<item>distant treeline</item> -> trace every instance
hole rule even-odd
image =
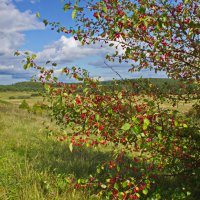
[[[140,79],[135,79],[120,81],[122,80],[117,81],[118,85],[119,86],[117,86],[119,90],[124,90],[122,89],[127,88],[134,92],[139,94],[142,90],[148,91],[150,92],[153,90],[155,93],[155,89],[158,93],[173,94],[182,94],[197,93],[196,86],[193,84],[187,84],[182,81],[178,80],[171,79],[167,78],[142,78]],[[109,88],[112,87],[112,82],[110,81],[101,82],[103,83],[101,84],[105,86],[105,88]]]
[[[192,92],[198,92],[196,91],[195,90],[195,86],[190,84],[188,85],[180,81],[166,78],[144,78],[142,79],[135,79],[127,80],[121,81],[123,80],[118,80],[116,81],[118,85],[117,88],[121,91],[124,87],[128,87],[131,91],[133,91],[136,93],[140,93],[143,89],[147,89],[151,90],[152,88],[149,86],[152,84],[154,89],[156,89],[162,92],[162,93],[175,94],[184,93],[188,93],[188,91]],[[37,91],[41,92],[45,90],[44,89],[42,83],[36,82],[21,82],[11,85],[0,85],[0,92],[3,91]],[[110,89],[114,86],[112,81],[104,81],[100,83],[104,86],[105,86],[105,89]],[[56,85],[52,86],[56,88]]]
[[[0,92],[9,91],[36,91],[34,92],[39,91],[43,91],[44,89],[42,83],[36,82],[18,82],[20,83],[16,83],[11,85],[0,85]]]

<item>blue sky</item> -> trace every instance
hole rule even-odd
[[[14,57],[13,55],[16,50],[29,51],[37,54],[38,56],[37,62],[41,64],[48,60],[56,61],[59,65],[57,70],[58,75],[61,67],[76,65],[86,69],[90,72],[91,76],[96,77],[101,76],[103,80],[110,80],[113,78],[118,78],[114,72],[105,66],[104,62],[106,53],[112,53],[113,50],[105,46],[101,49],[99,44],[83,47],[71,37],[66,35],[60,34],[45,27],[39,18],[36,17],[36,13],[40,11],[41,18],[45,18],[51,21],[58,21],[65,25],[72,25],[71,13],[67,12],[68,13],[63,12],[64,1],[60,0],[0,0],[0,77],[0,84],[10,84],[22,81],[28,81],[34,73],[33,71],[23,71],[23,65],[20,58]],[[156,75],[154,73],[147,70],[136,73],[129,73],[128,70],[130,66],[126,64],[110,63],[110,65],[116,69],[124,78],[133,78],[142,76],[145,77],[165,77],[165,73],[160,73]]]

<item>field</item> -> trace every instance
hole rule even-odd
[[[107,159],[110,156],[102,149],[98,149],[94,150],[81,148],[72,150],[74,152],[70,152],[68,144],[65,142],[58,142],[55,137],[48,136],[45,127],[47,125],[51,127],[53,131],[58,131],[56,125],[50,123],[50,119],[44,114],[35,114],[19,108],[19,106],[24,98],[30,107],[39,102],[42,102],[42,97],[34,95],[34,92],[17,92],[9,91],[9,92],[0,92],[0,199],[3,200],[17,199],[24,200],[42,200],[63,199],[67,200],[90,199],[95,199],[95,197],[90,197],[89,191],[82,191],[71,189],[66,184],[67,177],[73,177],[77,179],[83,177],[87,177],[88,175],[96,170],[96,166],[103,160]],[[186,104],[182,110],[182,105],[179,105],[179,110],[185,112],[191,109],[191,104]],[[168,107],[170,105],[166,104],[164,106]]]
[[[48,138],[42,123],[49,120],[44,116],[32,114],[18,108],[18,104],[23,100],[9,100],[9,95],[16,96],[30,95],[26,92],[20,92],[9,93],[1,93],[0,106],[0,200],[15,199],[27,200],[58,199],[88,199],[87,195],[67,188],[65,180],[66,175],[77,177],[86,176],[94,170],[97,162],[105,157],[104,154],[83,149],[75,150],[71,153],[67,144],[59,142],[49,136]],[[42,98],[36,97],[26,100],[31,105],[40,100]]]

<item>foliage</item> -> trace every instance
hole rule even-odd
[[[32,106],[31,111],[32,112],[35,114],[38,114],[36,113],[41,114],[43,113],[43,112],[48,110],[49,107],[45,104],[43,103],[38,102],[36,103]]]
[[[199,80],[200,60],[200,49],[199,38],[200,32],[199,9],[199,0],[192,1],[184,0],[179,1],[161,0],[125,0],[121,1],[117,0],[101,0],[97,1],[77,0],[74,4],[70,3],[65,4],[64,10],[71,10],[76,23],[75,27],[64,27],[57,23],[49,23],[54,28],[67,34],[73,34],[75,39],[80,41],[84,45],[99,42],[109,45],[111,48],[116,47],[116,52],[112,55],[108,55],[106,59],[113,60],[118,57],[119,62],[125,61],[129,61],[132,66],[131,71],[147,68],[153,69],[156,71],[163,70],[172,77],[177,78],[183,78],[187,79],[195,77]]]
[[[30,108],[27,102],[25,101],[27,100],[23,100],[21,104],[19,106],[20,109],[25,109],[29,110]]]
[[[30,99],[32,97],[25,95],[21,96],[10,96],[9,99]]]
[[[0,90],[1,92],[8,91],[44,91],[43,88],[42,84],[41,83],[29,82],[18,82],[20,83],[16,83],[12,85],[0,85]]]
[[[181,80],[177,85],[178,91],[174,94],[160,88],[151,82],[142,80],[137,82],[123,80],[110,82],[108,87],[89,77],[88,72],[76,67],[64,68],[63,72],[66,76],[80,82],[80,84],[69,84],[61,83],[54,75],[54,70],[39,66],[35,62],[36,55],[27,53],[22,54],[25,59],[24,69],[35,68],[40,72],[39,81],[43,83],[46,91],[45,95],[51,105],[52,116],[63,131],[59,141],[68,140],[69,148],[72,153],[74,146],[99,147],[109,147],[113,156],[109,161],[105,161],[98,165],[96,172],[89,177],[76,180],[67,179],[68,184],[77,189],[88,188],[101,199],[164,199],[166,195],[168,199],[184,199],[188,198],[195,199],[198,195],[199,164],[200,158],[199,150],[200,140],[199,124],[193,118],[182,115],[175,108],[169,109],[161,106],[166,101],[174,107],[179,100],[191,101],[195,99],[198,106],[199,102],[199,63],[200,59],[199,48],[199,28],[198,1],[152,1],[105,0],[103,1],[87,1],[79,6],[79,0],[73,5],[66,3],[63,10],[72,10],[72,18],[76,20],[77,27],[67,29],[55,23],[49,23],[60,31],[71,34],[84,45],[98,42],[102,42],[117,50],[115,54],[106,56],[108,60],[113,60],[117,57],[119,61],[131,62],[132,66],[131,71],[147,68],[156,70],[164,70],[170,77]],[[170,179],[176,180],[178,179],[185,180],[177,186],[163,189],[159,180]],[[57,63],[46,61],[54,67]],[[49,21],[43,21],[47,25]],[[18,51],[15,55],[21,55]]]

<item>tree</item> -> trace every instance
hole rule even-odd
[[[148,68],[156,70],[164,70],[170,77],[187,80],[190,84],[180,83],[179,93],[169,95],[169,90],[164,92],[155,85],[148,81],[115,81],[106,86],[91,78],[86,71],[76,67],[64,68],[63,72],[68,77],[78,80],[80,84],[70,84],[60,83],[53,73],[53,69],[49,70],[37,65],[34,60],[36,56],[25,53],[26,62],[24,66],[25,69],[32,67],[40,71],[39,80],[44,83],[46,94],[52,106],[52,115],[56,121],[62,128],[72,130],[66,135],[61,136],[60,140],[68,140],[71,152],[74,146],[109,146],[114,154],[111,160],[100,164],[97,168],[97,173],[86,179],[80,179],[76,182],[67,180],[76,188],[92,187],[91,191],[106,199],[163,199],[166,193],[169,199],[178,199],[199,196],[196,190],[199,173],[199,164],[200,156],[198,151],[200,141],[199,132],[199,126],[193,118],[187,117],[176,110],[169,109],[162,107],[162,103],[172,100],[173,105],[181,98],[186,98],[186,93],[189,100],[194,97],[199,99],[199,63],[200,59],[199,48],[199,1],[173,1],[163,0],[131,1],[105,0],[103,1],[76,1],[74,5],[68,3],[64,5],[64,11],[72,10],[72,17],[76,22],[76,27],[66,27],[44,20],[45,25],[50,25],[67,34],[73,34],[75,39],[81,41],[83,45],[98,42],[124,49],[121,54],[117,51],[114,55],[108,55],[106,59],[113,60],[117,58],[119,62],[126,61],[133,65],[130,71]],[[162,182],[166,181],[169,185],[174,183],[177,177],[186,181],[179,184],[177,188],[163,187]],[[55,63],[50,63],[55,67]]]
[[[121,47],[124,51],[120,55],[117,51],[114,55],[107,56],[108,60],[112,60],[117,57],[120,63],[123,60],[128,60],[132,65],[131,71],[137,69],[148,68],[156,70],[164,70],[170,76],[176,78],[195,78],[199,81],[200,65],[200,49],[199,36],[200,34],[199,1],[197,0],[192,1],[188,0],[175,1],[163,0],[125,0],[121,1],[115,0],[85,1],[80,1],[76,0],[74,5],[70,3],[65,4],[64,11],[69,9],[72,10],[72,17],[77,23],[74,28],[59,27],[58,29],[68,34],[73,34],[76,39],[82,42],[82,44],[89,44],[97,42],[109,43],[109,46]]]

